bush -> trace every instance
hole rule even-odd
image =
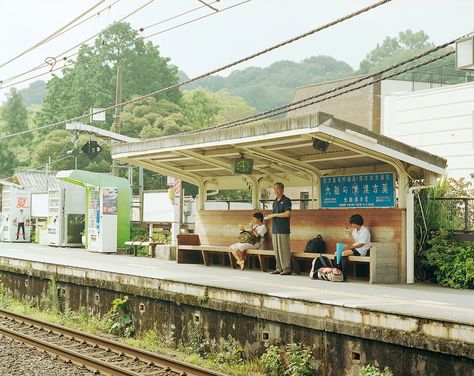
[[[393,374],[391,370],[387,367],[386,366],[382,372],[379,368],[378,368],[371,365],[368,365],[364,367],[359,371],[359,376],[393,376]]]
[[[429,241],[430,248],[425,252],[426,264],[433,269],[438,284],[445,286],[456,288],[474,288],[474,244],[469,242],[461,242],[452,240],[445,230],[441,230],[439,234]]]
[[[242,361],[243,357],[243,349],[239,341],[233,338],[230,334],[226,340],[221,339],[219,347],[219,352],[217,353],[215,361],[219,364],[227,364],[231,365],[236,364]]]
[[[261,358],[261,363],[267,374],[273,376],[308,376],[313,375],[314,369],[314,361],[311,348],[303,345],[304,344],[292,343],[282,347],[271,345],[266,345],[266,351]]]
[[[128,308],[128,303],[129,299],[127,295],[122,298],[116,298],[112,303],[112,308],[103,320],[107,323],[105,327],[108,327],[109,333],[119,336],[124,337],[129,337],[133,336],[134,332],[133,318]]]

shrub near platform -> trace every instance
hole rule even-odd
[[[468,242],[462,242],[453,240],[446,231],[440,231],[440,233],[429,241],[430,247],[425,253],[426,263],[429,267],[433,268],[438,284],[449,287],[456,288],[474,288],[474,243]]]

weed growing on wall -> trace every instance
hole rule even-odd
[[[368,365],[364,367],[359,371],[359,376],[394,376],[391,370],[387,367],[385,367],[383,371],[376,367],[371,365]]]
[[[116,298],[112,303],[112,307],[111,309],[104,318],[107,323],[109,333],[123,337],[129,337],[133,336],[135,330],[133,323],[133,318],[129,310],[128,305],[129,299],[127,295],[122,298]]]
[[[228,335],[227,339],[220,339],[219,347],[219,351],[215,357],[215,361],[220,364],[224,364],[226,363],[230,365],[238,363],[242,361],[243,357],[243,349],[239,341],[234,338],[230,335]]]
[[[60,311],[59,294],[57,284],[55,279],[51,279],[48,284],[47,290],[42,293],[39,304],[41,309],[44,309],[53,311],[58,312]]]
[[[292,343],[285,346],[266,345],[266,351],[261,358],[261,363],[267,374],[273,376],[309,376],[313,375],[315,367],[314,364],[314,359],[312,355],[312,348],[298,343]]]

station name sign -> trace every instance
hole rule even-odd
[[[388,172],[386,173],[375,173],[354,175],[321,177],[321,204],[322,208],[342,208],[365,207],[395,207],[395,182],[394,173]]]

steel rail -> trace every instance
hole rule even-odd
[[[170,372],[175,372],[179,375],[196,376],[225,376],[225,374],[189,364],[155,353],[135,348],[115,341],[79,331],[62,326],[35,319],[31,317],[0,309],[0,318],[10,319],[19,324],[30,325],[30,327],[65,336],[79,341],[83,341],[91,346],[96,345],[107,351],[112,351],[118,354],[127,356],[151,365],[155,365],[166,369]],[[0,324],[0,333],[16,339],[73,361],[104,372],[116,375],[129,375],[138,376],[139,374],[116,365],[111,364],[74,351],[35,337],[7,328]]]

